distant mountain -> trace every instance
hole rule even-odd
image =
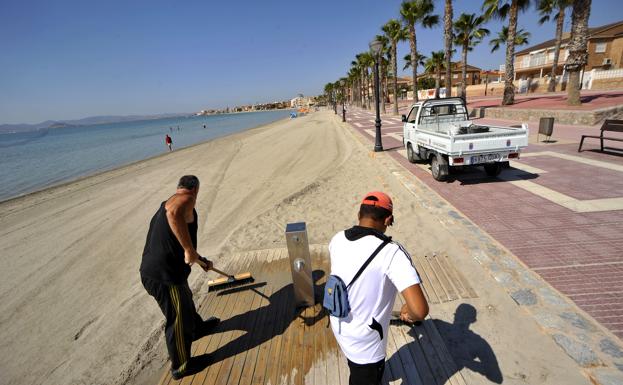
[[[189,116],[194,115],[189,113],[166,113],[168,114],[146,115],[134,115],[116,116],[112,115],[108,116],[96,116],[73,120],[67,120],[57,121],[49,120],[35,124],[4,124],[0,125],[0,133],[22,132],[39,130],[44,129],[51,129],[102,124],[158,119]]]

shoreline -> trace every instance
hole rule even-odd
[[[245,129],[241,131],[231,133],[182,147],[171,152],[166,151],[160,154],[155,155],[142,159],[103,169],[96,170],[92,173],[76,176],[69,179],[50,184],[44,185],[37,189],[29,192],[24,193],[4,199],[0,199],[0,205],[24,198],[27,198],[35,194],[50,192],[49,190],[65,187],[70,184],[80,182],[88,178],[100,176],[104,174],[128,167],[135,166],[140,163],[166,156],[181,151],[189,149],[224,138],[262,128],[285,120],[289,120],[290,118],[285,117],[269,123],[262,124]]]

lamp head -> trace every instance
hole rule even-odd
[[[375,38],[374,40],[369,43],[369,44],[370,49],[372,53],[376,58],[380,54],[382,47],[382,42]]]

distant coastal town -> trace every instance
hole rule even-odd
[[[268,110],[288,109],[304,107],[309,107],[317,104],[317,97],[306,97],[302,94],[298,94],[296,97],[290,100],[277,101],[268,103],[261,103],[230,107],[219,109],[214,109],[202,110],[196,113],[195,116],[200,116],[241,112],[263,111]]]

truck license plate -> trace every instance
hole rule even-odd
[[[471,156],[470,163],[471,164],[490,163],[498,161],[500,158],[500,154],[496,153],[492,153],[490,154],[486,154]]]

